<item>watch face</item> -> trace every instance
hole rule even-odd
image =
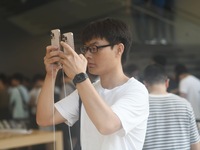
[[[88,78],[88,75],[85,73],[82,73],[78,74],[74,77],[73,82],[75,85],[78,83],[82,82]]]
[[[77,81],[80,81],[84,79],[84,75],[82,74],[78,74],[77,77]]]

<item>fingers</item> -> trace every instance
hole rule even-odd
[[[72,54],[76,53],[74,49],[73,49],[66,43],[62,41],[61,42],[61,46],[63,47],[64,51],[64,53],[68,54]]]
[[[60,58],[59,57],[59,52],[58,47],[52,46],[47,46],[46,49],[46,57],[45,55],[44,60],[45,64],[50,64],[54,63],[59,62]]]
[[[64,51],[59,51],[59,57],[62,59],[68,59],[69,60],[73,58],[78,56],[78,54],[74,51],[76,50],[74,50],[66,43],[62,41],[61,42],[61,46],[62,46]]]
[[[79,54],[79,56],[83,61],[87,63],[87,60],[83,54]]]
[[[59,47],[50,45],[46,47],[46,53],[48,53],[52,51],[58,51],[58,48]]]

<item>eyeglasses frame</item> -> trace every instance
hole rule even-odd
[[[84,54],[88,51],[90,51],[90,53],[97,53],[99,49],[104,48],[110,46],[114,46],[111,44],[106,44],[108,45],[103,45],[99,46],[93,45],[92,46],[95,46],[97,51],[93,52],[92,52],[90,47],[92,47],[90,46],[85,46],[82,48],[80,48],[81,53]],[[83,51],[84,48],[86,48],[86,51]]]

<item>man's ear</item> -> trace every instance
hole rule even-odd
[[[124,51],[124,44],[120,43],[116,46],[118,46],[117,51],[118,55],[119,53],[121,56]]]
[[[169,83],[170,79],[168,79],[165,81],[165,85],[167,89],[169,87]]]

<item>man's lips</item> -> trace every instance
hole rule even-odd
[[[93,63],[88,63],[88,67],[91,68],[95,67],[95,64]]]

